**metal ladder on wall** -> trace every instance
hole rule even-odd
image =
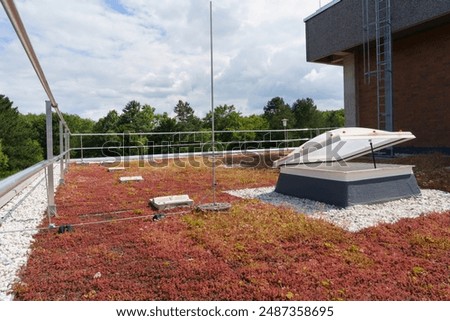
[[[365,82],[370,84],[370,79],[376,76],[377,86],[377,124],[379,129],[393,131],[393,109],[392,68],[391,7],[390,0],[363,0],[362,6],[363,24],[363,48],[364,74]],[[371,63],[371,48],[370,44],[373,38],[375,39],[376,69],[372,70]]]

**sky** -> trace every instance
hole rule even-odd
[[[55,98],[61,111],[97,120],[113,109],[120,112],[131,99],[155,107],[157,113],[167,112],[171,116],[176,103],[180,100],[190,103],[198,117],[202,117],[211,109],[210,24],[210,0],[15,0],[17,7]],[[305,33],[304,19],[329,2],[325,0],[213,0],[214,105],[234,105],[243,115],[260,114],[269,100],[278,96],[290,104],[301,98],[312,98],[321,111],[343,108],[343,83],[342,68],[338,67],[306,62]],[[0,93],[10,98],[21,113],[44,113],[47,97],[1,5],[0,8]]]

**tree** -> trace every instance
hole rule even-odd
[[[91,133],[94,131],[94,127],[97,123],[95,121],[87,118],[83,118],[78,115],[74,114],[71,114],[63,113],[63,117],[71,131],[71,132],[76,133]],[[59,129],[59,118],[54,114],[55,117],[57,121],[57,125]]]
[[[2,176],[1,173],[6,171],[8,166],[8,159],[7,155],[3,153],[2,144],[1,139],[0,142],[0,177]]]
[[[269,124],[267,120],[261,115],[252,115],[246,116],[241,117],[240,122],[240,130],[248,130],[252,132],[238,133],[233,134],[233,140],[246,141],[260,141],[264,139],[264,132],[254,132],[257,130],[265,130],[269,129]],[[253,147],[258,147],[259,145],[257,144]]]
[[[344,109],[340,109],[338,110],[323,111],[322,114],[322,123],[321,127],[344,127],[345,123],[345,116]]]
[[[134,120],[134,128],[135,132],[150,132],[154,130],[157,124],[157,120],[155,114],[155,108],[149,105],[145,104],[141,109],[139,113],[136,116]]]
[[[46,146],[47,142],[46,137],[46,115],[42,113],[43,114],[34,114],[20,115],[31,129],[31,138],[39,143],[42,150],[42,154],[46,156]],[[62,113],[63,117],[72,133],[91,133],[94,131],[95,121],[72,114]],[[60,150],[59,133],[59,124],[60,120],[58,115],[56,113],[52,113],[53,143],[53,150],[55,155],[59,154]],[[98,139],[90,136],[83,138],[84,145],[93,146]],[[80,139],[71,139],[71,147],[76,148],[80,147]],[[80,155],[76,153],[72,153],[74,157],[79,157]]]
[[[214,125],[215,131],[226,131],[239,130],[241,127],[241,121],[242,117],[240,112],[236,111],[235,105],[225,105],[227,104],[215,107],[214,112]],[[215,140],[219,142],[230,142],[236,139],[236,133],[215,133]],[[210,110],[206,115],[203,121],[205,129],[210,130],[212,127],[212,113]],[[216,146],[217,148],[222,149],[229,149],[234,147],[233,144],[228,144],[225,146]]]
[[[284,129],[282,119],[288,119],[287,128],[291,128],[295,127],[294,116],[291,109],[289,105],[284,102],[283,98],[275,97],[268,102],[264,108],[264,118],[268,121],[270,129]]]
[[[314,102],[310,97],[305,99],[298,99],[293,103],[292,108],[293,113],[295,117],[295,128],[313,128],[322,127],[321,120],[322,119],[321,114]]]
[[[181,100],[179,100],[177,105],[173,108],[176,115],[175,117],[177,126],[176,127],[176,131],[197,131],[201,129],[201,121],[198,117],[194,115],[195,112],[188,102],[184,102]]]
[[[214,112],[214,127],[215,131],[225,131],[238,130],[241,125],[241,113],[236,111],[235,105],[225,105],[227,104],[215,107]],[[203,120],[203,125],[206,130],[210,130],[212,127],[212,113],[211,111],[206,114]],[[218,141],[226,142],[227,141],[231,141],[233,136],[231,133],[216,133],[215,138]]]
[[[215,107],[214,114],[215,130],[221,131],[222,130],[235,130],[240,128],[241,124],[241,113],[237,111],[234,105],[225,105],[227,104]],[[212,112],[208,112],[203,120],[206,129],[210,129],[212,126]]]
[[[102,118],[99,119],[95,124],[93,128],[94,132],[97,133],[111,133],[118,132],[118,128],[119,116],[116,110],[110,110],[106,116]]]
[[[176,114],[176,121],[179,123],[187,123],[191,117],[192,118],[194,115],[194,110],[189,106],[191,105],[187,102],[183,102],[182,100],[179,100],[177,105],[174,107],[174,111]]]
[[[155,113],[155,109],[149,105],[142,106],[138,101],[132,100],[124,107],[123,112],[119,117],[117,124],[117,128],[119,132],[131,132],[129,133],[149,132],[153,130],[156,124]]]
[[[177,152],[174,150],[167,147],[174,142],[175,135],[170,133],[175,133],[177,130],[177,123],[176,119],[171,117],[165,111],[163,114],[159,114],[155,115],[156,123],[156,127],[154,131],[161,133],[168,133],[168,134],[151,135],[151,141],[148,142],[149,147],[154,146],[165,146],[163,147],[153,147],[152,153],[157,154],[167,152]]]
[[[45,114],[25,114],[27,115],[22,115],[23,121],[27,123],[27,125],[31,130],[31,139],[38,141],[41,147],[43,155],[46,155],[46,118]],[[54,128],[56,124],[56,119],[57,118],[53,117],[53,133],[55,138],[56,133],[56,129]],[[54,144],[55,147],[55,141]]]
[[[241,117],[240,121],[241,125],[240,129],[245,130],[264,130],[269,129],[269,124],[265,118],[261,115],[257,115],[253,114],[254,115],[245,116]]]
[[[0,140],[2,140],[2,153],[7,156],[8,162],[8,170],[12,171],[16,171],[24,169],[42,160],[43,158],[42,150],[39,143],[33,139],[33,134],[30,127],[19,112],[17,107],[13,107],[13,102],[9,100],[9,98],[3,95],[0,95]]]
[[[155,132],[176,132],[177,127],[177,123],[176,119],[170,117],[167,113],[167,112],[162,113],[164,114],[158,114],[155,116],[157,125],[155,129]]]
[[[119,117],[119,119],[117,125],[119,131],[122,132],[134,132],[135,130],[134,131],[135,124],[132,124],[135,122],[136,118],[139,113],[141,109],[141,107],[140,103],[134,100],[129,102],[128,102],[126,106],[123,108],[122,113]]]

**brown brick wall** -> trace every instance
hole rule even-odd
[[[450,148],[450,24],[410,36],[395,40],[393,46],[393,60],[394,130],[400,130],[411,131],[417,138],[409,143],[410,146],[419,147],[443,147]],[[359,117],[359,126],[377,128],[376,79],[372,77],[370,85],[364,82],[363,71],[363,54],[359,51],[356,55],[357,93],[357,102]],[[374,60],[371,67],[375,67]],[[372,53],[372,59],[376,56]]]

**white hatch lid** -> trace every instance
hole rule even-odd
[[[416,138],[411,132],[391,132],[369,128],[355,127],[349,127],[328,131],[308,141],[296,149],[288,155],[274,162],[273,166],[278,167],[285,165],[306,164],[313,163],[332,162],[353,159],[371,153],[373,147],[374,151],[389,147]]]

